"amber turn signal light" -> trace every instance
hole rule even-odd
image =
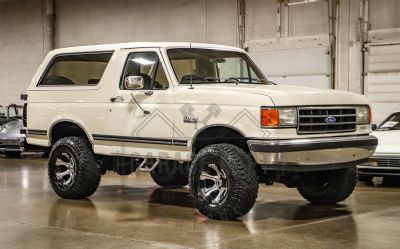
[[[261,125],[264,127],[275,127],[279,126],[279,110],[277,109],[262,109],[261,112]]]
[[[369,124],[373,123],[372,122],[372,110],[370,106],[367,108],[369,109],[368,112],[368,116]]]

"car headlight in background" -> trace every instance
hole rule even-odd
[[[7,131],[8,131],[10,127],[6,125],[2,125],[4,126],[0,126],[0,133],[3,134],[7,133]]]
[[[5,125],[0,126],[0,133],[2,133],[3,134],[8,132],[8,130],[12,127],[10,125],[4,124]]]
[[[276,127],[274,128],[281,127],[296,127],[297,125],[297,109],[292,107],[286,107],[274,108],[262,107],[261,110],[261,126],[267,128]]]
[[[372,116],[371,109],[369,106],[359,106],[361,107],[356,107],[357,115],[357,124],[370,124],[372,120]]]

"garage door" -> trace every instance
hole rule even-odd
[[[374,122],[379,123],[391,113],[400,111],[400,43],[392,42],[388,44],[376,44],[372,43],[367,46],[368,50],[366,54],[366,71],[367,73],[365,77],[365,91],[371,103],[374,114]]]
[[[262,51],[250,52],[249,54],[263,72],[267,75],[268,79],[276,83],[284,85],[295,85],[327,89],[331,89],[331,80],[330,76],[331,72],[331,67],[329,47],[319,47],[315,48],[301,48],[281,50],[271,51]]]

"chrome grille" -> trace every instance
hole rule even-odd
[[[400,158],[378,158],[377,163],[378,163],[378,167],[400,167]]]
[[[335,133],[352,132],[356,130],[356,107],[299,107],[298,110],[298,125],[297,130],[298,134],[307,134],[330,133]],[[331,121],[335,119],[335,122],[327,122],[328,117]]]

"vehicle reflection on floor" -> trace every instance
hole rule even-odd
[[[66,200],[58,198],[53,192],[48,184],[45,160],[30,156],[22,159],[0,159],[0,240],[6,248],[81,248],[89,247],[112,248],[178,248],[182,247],[205,248],[366,248],[393,248],[400,243],[398,224],[400,220],[400,200],[397,187],[383,186],[379,181],[373,186],[360,184],[352,196],[342,204],[331,206],[311,206],[299,196],[295,189],[289,189],[280,185],[268,186],[260,185],[259,197],[253,210],[246,216],[236,221],[222,221],[210,220],[198,213],[193,204],[193,200],[187,188],[159,188],[147,174],[141,173],[123,177],[110,173],[104,176],[98,190],[91,198],[82,200]],[[29,240],[25,239],[29,233]]]

